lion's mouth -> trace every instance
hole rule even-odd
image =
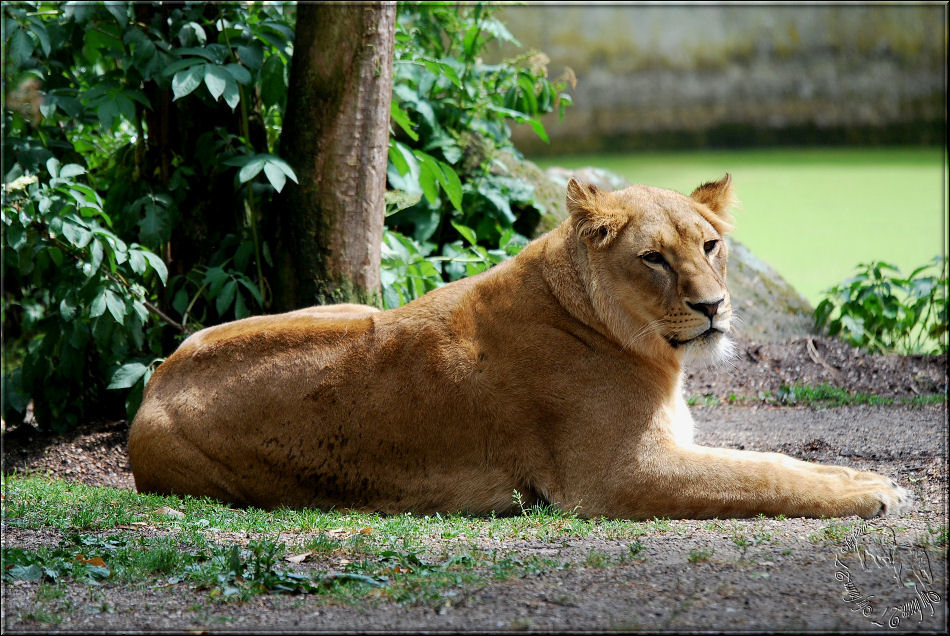
[[[667,339],[670,345],[675,348],[687,344],[703,339],[706,339],[723,333],[722,331],[714,327],[710,327],[710,328],[696,336],[685,340],[678,340],[674,338],[669,338]]]

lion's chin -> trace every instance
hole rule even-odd
[[[715,328],[711,328],[706,331],[686,341],[680,341],[673,339],[668,340],[671,346],[681,353],[681,361],[683,365],[693,368],[703,368],[717,365],[735,357],[735,345],[732,339],[724,332]]]

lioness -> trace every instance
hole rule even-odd
[[[357,304],[245,319],[209,328],[190,336],[152,376],[130,432],[129,453],[137,488],[146,492],[188,494],[261,507],[342,507],[382,511],[501,513],[513,510],[513,490],[521,493],[522,503],[548,502],[586,517],[643,518],[725,517],[754,515],[827,516],[899,514],[909,508],[912,495],[886,477],[843,467],[816,465],[778,454],[700,447],[693,443],[693,422],[680,389],[684,362],[710,363],[730,354],[731,303],[725,282],[732,185],[730,175],[699,187],[690,195],[640,185],[609,193],[571,179],[567,188],[568,218],[557,229],[529,244],[518,256],[479,275],[451,283],[400,308],[381,312]]]

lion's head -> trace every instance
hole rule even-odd
[[[728,174],[720,180],[699,186],[689,197],[671,190],[639,185],[610,193],[572,179],[568,184],[567,201],[574,233],[577,237],[579,265],[595,312],[608,330],[624,346],[652,357],[675,358],[685,363],[717,361],[728,355],[732,347],[728,335],[733,317],[730,296],[726,286],[727,246],[723,236],[732,229],[728,208],[734,201],[731,178]]]

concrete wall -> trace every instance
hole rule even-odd
[[[516,132],[516,142],[523,151],[559,153],[645,147],[712,146],[788,143],[941,143],[945,140],[947,23],[945,5],[755,6],[534,5],[504,8],[501,18],[526,49],[537,48],[549,56],[549,77],[557,77],[569,66],[577,76],[573,105],[562,123],[550,116],[545,122],[553,143],[544,145],[524,126]]]

